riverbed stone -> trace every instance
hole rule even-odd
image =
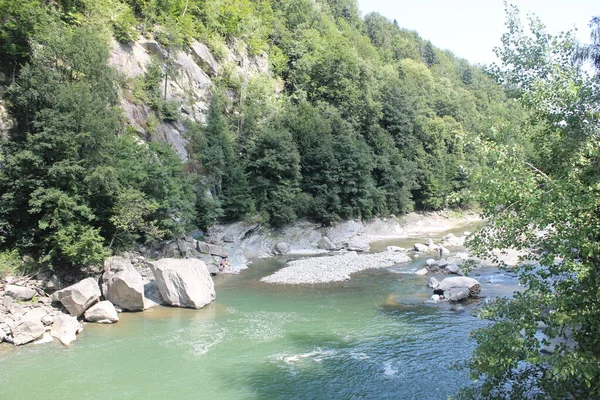
[[[102,279],[102,290],[105,298],[111,303],[129,311],[140,311],[145,308],[144,287],[143,279],[139,272],[131,265],[130,261],[121,257],[109,257],[105,262],[105,267]]]
[[[427,275],[428,271],[427,268],[423,268],[415,272],[415,275]]]
[[[469,296],[474,297],[480,293],[481,288],[481,284],[476,279],[468,277],[450,277],[443,279],[437,289],[443,290],[444,293],[448,290],[452,288],[459,287],[465,287],[469,289]]]
[[[440,284],[440,282],[434,277],[430,277],[428,281],[428,282],[427,286],[433,289],[437,289]]]
[[[76,317],[67,315],[66,314],[62,314],[55,317],[53,323],[51,331],[51,335],[62,343],[67,346],[76,340],[76,334],[80,332],[83,328],[82,324],[78,321]]]
[[[393,254],[389,256],[389,260],[393,263],[396,264],[400,264],[412,261],[410,257],[408,255],[404,254]]]
[[[387,246],[387,251],[390,252],[405,252],[406,250],[407,249],[397,246]]]
[[[413,247],[415,252],[427,252],[431,250],[428,246],[421,243],[415,243]]]
[[[38,321],[25,320],[18,323],[12,328],[13,344],[18,346],[19,345],[23,345],[31,342],[43,336],[45,329],[44,325]]]
[[[453,287],[446,291],[444,291],[444,297],[450,301],[454,301],[455,302],[464,300],[468,298],[470,294],[469,288],[465,287]]]
[[[368,242],[358,239],[353,239],[348,243],[347,248],[349,251],[364,252],[368,251],[370,250],[370,246]]]
[[[118,322],[119,318],[116,310],[113,304],[109,301],[101,301],[93,306],[85,312],[84,317],[86,321],[99,323],[104,324],[108,324]]]
[[[71,315],[78,317],[82,315],[86,310],[98,300],[101,294],[97,281],[93,278],[89,277],[77,283],[66,288],[53,293],[51,297],[53,301],[61,302],[63,305]]]
[[[5,288],[5,296],[8,296],[16,300],[29,300],[33,298],[37,293],[34,289],[27,287],[8,284]]]
[[[452,274],[462,275],[462,270],[456,264],[452,263],[447,265],[444,268],[445,271]]]
[[[152,271],[154,275],[156,283],[162,297],[167,304],[178,307],[201,308],[213,301],[215,298],[214,284],[204,262],[196,259],[170,259],[166,258],[150,263]]]

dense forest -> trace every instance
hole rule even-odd
[[[472,201],[470,175],[488,162],[476,144],[482,138],[500,143],[519,142],[519,132],[529,128],[527,112],[482,70],[434,46],[376,13],[361,17],[354,1],[142,0],[113,0],[11,1],[0,1],[0,54],[7,91],[3,94],[15,125],[2,143],[0,234],[2,245],[55,267],[99,262],[110,251],[128,249],[137,241],[151,242],[218,222],[252,219],[277,227],[303,217],[326,225],[338,220],[471,205]],[[156,59],[141,79],[128,80],[108,65],[110,37],[127,44],[142,36],[155,39],[168,50],[182,50],[195,39],[207,44],[218,59],[230,46],[243,47],[247,54],[268,57],[270,73],[248,79],[226,68],[213,82],[205,123],[183,115],[178,104],[162,95],[163,82],[175,73],[167,61]],[[157,120],[182,120],[187,127],[189,157],[182,162],[167,145],[151,138],[140,145],[140,138],[123,121],[118,97],[131,96],[150,106]]]
[[[460,395],[481,398],[598,398],[600,394],[600,250],[599,120],[600,18],[592,19],[592,45],[580,46],[569,31],[552,37],[535,17],[528,28],[521,25],[518,10],[508,5],[508,30],[497,53],[501,63],[485,70],[460,59],[376,13],[361,16],[354,0],[0,0],[0,55],[3,86],[1,94],[12,124],[0,142],[0,260],[3,268],[21,263],[22,257],[55,270],[98,263],[110,253],[132,248],[136,243],[155,242],[216,223],[247,219],[278,227],[303,218],[327,225],[339,220],[479,205],[489,223],[470,245],[480,251],[509,247],[528,251],[530,262],[516,269],[525,289],[510,299],[491,301],[482,310],[482,316],[497,322],[473,333],[478,347],[466,365],[477,383]],[[153,39],[169,52],[186,51],[193,41],[204,42],[225,68],[212,79],[210,101],[202,120],[183,113],[181,105],[166,96],[167,81],[178,74],[168,58],[155,58],[143,76],[131,80],[108,64],[111,42],[133,43],[141,37]],[[127,97],[148,105],[155,121],[180,121],[186,126],[187,157],[182,158],[169,145],[151,135],[141,136],[128,124],[119,100]],[[228,67],[227,52],[235,46],[247,55],[268,60],[268,73],[248,78]],[[540,354],[539,324],[547,338],[559,338],[558,350],[551,354]]]

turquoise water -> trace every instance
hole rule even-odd
[[[367,271],[344,283],[317,287],[287,287],[262,284],[258,280],[281,266],[283,260],[262,260],[238,276],[217,276],[217,300],[205,309],[195,310],[159,307],[140,313],[121,313],[121,321],[113,326],[88,324],[71,348],[55,343],[15,348],[0,345],[0,399],[362,399],[446,399],[468,382],[465,373],[450,369],[452,363],[468,358],[474,346],[467,333],[483,323],[467,312],[456,313],[443,306],[427,306],[422,303],[431,293],[425,286],[427,278],[404,273],[420,267],[424,259],[399,268]],[[490,270],[479,273],[483,285],[501,292],[515,283],[510,278]],[[396,309],[382,307],[389,294],[397,294],[406,304]]]

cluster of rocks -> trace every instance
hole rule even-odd
[[[215,275],[219,273],[235,272],[233,271],[220,271],[218,267],[221,261],[229,257],[229,253],[222,246],[197,240],[188,235],[183,235],[177,239],[164,243],[160,247],[154,248],[146,246],[142,246],[138,249],[141,254],[150,258],[157,259],[162,257],[171,258],[199,259],[203,261],[211,274]]]
[[[98,323],[114,323],[119,320],[118,312],[129,311],[141,311],[159,304],[200,309],[215,299],[214,284],[205,263],[197,259],[162,259],[148,263],[143,257],[128,258],[124,257],[111,257],[106,260],[101,276],[90,276],[74,284],[59,290],[53,290],[58,284],[58,278],[52,277],[50,285],[38,286],[34,283],[6,284],[0,294],[2,301],[0,308],[0,342],[6,341],[15,345],[22,345],[27,343],[51,341],[54,337],[65,345],[71,344],[83,329],[82,321]],[[153,274],[153,280],[148,277],[148,269]],[[49,297],[47,293],[54,291]]]
[[[347,252],[327,257],[315,257],[297,260],[289,262],[286,267],[281,269],[269,276],[262,278],[261,281],[270,283],[287,284],[314,284],[344,281],[350,279],[350,274],[369,269],[382,268],[389,267],[411,261],[411,258],[405,253],[401,251],[385,251],[385,252],[366,254],[359,254],[356,252]]]
[[[439,244],[435,244],[432,239],[428,239],[425,244],[419,243],[415,243],[413,250],[418,253],[438,252],[441,250],[443,255],[445,254],[449,254],[450,252],[447,247],[460,247],[464,246],[466,239],[472,232],[465,231],[462,236],[457,236],[451,233],[444,236]]]
[[[428,286],[434,290],[431,300],[425,301],[431,303],[437,303],[443,300],[454,302],[457,302],[465,300],[469,298],[478,298],[481,288],[480,282],[473,278],[461,276],[463,277],[449,277],[445,278],[440,282],[434,277],[430,277],[428,281]]]

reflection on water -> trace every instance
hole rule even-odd
[[[202,310],[157,307],[141,313],[120,314],[121,321],[113,326],[88,324],[76,342],[68,348],[56,343],[0,351],[3,372],[0,376],[0,399],[38,398],[51,399],[78,398],[109,399],[137,398],[150,399],[313,399],[317,398],[422,399],[441,399],[454,395],[460,386],[468,383],[466,374],[450,369],[453,363],[467,358],[474,346],[466,334],[483,323],[467,312],[457,313],[446,306],[432,306],[421,303],[431,294],[426,285],[427,278],[409,273],[425,262],[421,260],[392,269],[372,270],[355,275],[351,281],[321,286],[280,286],[261,283],[259,279],[281,267],[285,259],[257,260],[252,267],[238,275],[216,277],[217,301]],[[490,269],[477,271],[485,293],[506,294],[517,284],[515,278]],[[402,307],[383,307],[389,295],[394,295]],[[466,305],[468,311],[478,304]],[[45,384],[32,384],[32,379]]]

